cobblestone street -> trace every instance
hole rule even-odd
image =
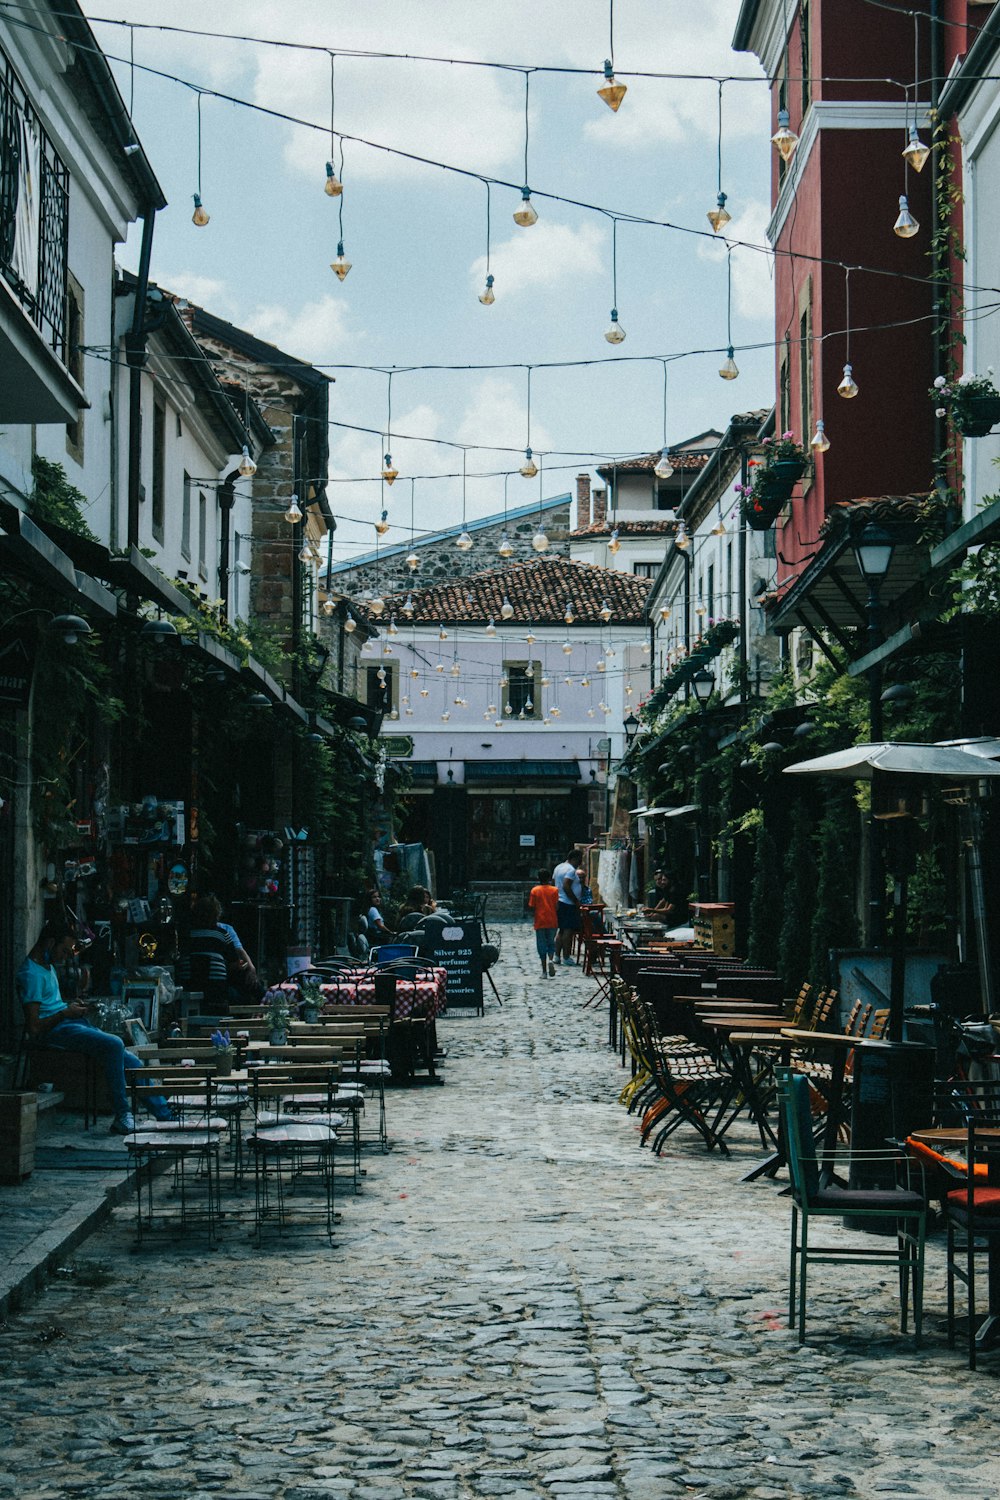
[[[78,1251],[70,1269],[0,1334],[3,1454],[0,1493],[26,1500],[71,1496],[268,1500],[573,1496],[649,1500],[671,1497],[991,1497],[996,1494],[995,1355],[973,1376],[944,1342],[943,1250],[929,1246],[926,1348],[918,1355],[898,1333],[891,1273],[823,1267],[813,1272],[809,1346],[800,1350],[784,1323],[789,1205],[776,1182],[738,1183],[760,1149],[737,1133],[730,1160],[711,1158],[691,1132],[677,1132],[659,1160],[638,1146],[635,1123],[615,1101],[624,1077],[606,1045],[606,1011],[580,1008],[591,987],[578,968],[540,980],[530,930],[506,928],[497,980],[505,1007],[443,1021],[446,1084],[389,1094],[390,1154],[368,1153],[368,1180],[357,1198],[343,1190],[337,1248],[294,1237],[254,1250],[243,1225],[230,1225],[214,1254],[197,1237],[134,1251],[131,1203]]]

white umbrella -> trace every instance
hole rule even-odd
[[[972,747],[959,749],[944,744],[883,742],[855,746],[786,767],[785,774],[812,774],[837,776],[842,778],[870,780],[875,771],[891,774],[911,774],[945,778],[978,780],[1000,775],[1000,767],[974,751]]]

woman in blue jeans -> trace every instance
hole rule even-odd
[[[79,1000],[66,1003],[60,994],[56,967],[69,959],[76,949],[76,935],[65,921],[57,918],[46,922],[35,944],[17,972],[16,981],[28,1036],[33,1046],[79,1053],[93,1057],[102,1064],[113,1100],[114,1116],[111,1132],[127,1135],[136,1129],[130,1107],[124,1070],[142,1067],[139,1058],[127,1050],[120,1037],[100,1030],[87,1020],[87,1006]],[[148,1109],[158,1119],[168,1120],[174,1117],[167,1100],[159,1095],[147,1099]]]

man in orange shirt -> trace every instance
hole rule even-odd
[[[555,977],[554,957],[557,926],[557,911],[558,891],[546,870],[540,870],[538,876],[539,883],[532,888],[527,902],[534,915],[534,926],[537,950],[541,963],[543,976]]]

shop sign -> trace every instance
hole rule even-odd
[[[521,834],[519,837],[519,846],[523,848],[534,848],[536,844],[536,836],[533,834]]]
[[[405,735],[393,735],[381,737],[380,744],[384,750],[387,757],[393,759],[399,759],[412,756],[414,745],[413,736]]]
[[[26,641],[20,636],[15,636],[0,645],[0,705],[13,708],[26,709],[29,705],[34,658],[33,653]]]

